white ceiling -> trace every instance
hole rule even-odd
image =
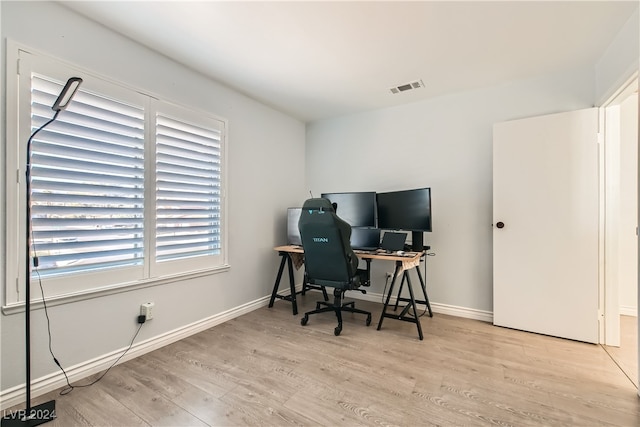
[[[284,1],[199,1],[62,1],[65,6],[222,83],[304,121],[311,121],[412,102],[443,94],[502,84],[510,80],[526,79],[595,64],[621,28],[639,6],[636,1],[539,1],[535,2],[379,1]],[[389,88],[421,79],[426,87],[393,95]]]

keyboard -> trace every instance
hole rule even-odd
[[[356,253],[360,253],[373,254],[377,253],[378,249],[377,248],[365,249],[357,249],[353,248],[354,252]]]

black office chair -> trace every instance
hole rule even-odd
[[[354,307],[354,302],[343,303],[344,293],[349,290],[356,290],[365,293],[359,286],[370,286],[368,270],[358,269],[359,260],[350,245],[351,226],[337,216],[330,201],[322,198],[307,199],[303,205],[299,221],[299,229],[304,250],[305,278],[308,283],[320,286],[334,287],[334,302],[317,301],[316,310],[306,312],[301,320],[301,325],[306,325],[311,314],[335,311],[338,321],[338,326],[333,330],[336,336],[342,332],[342,312],[358,313],[367,315],[366,326],[371,324],[371,313]]]

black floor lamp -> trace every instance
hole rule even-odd
[[[26,186],[26,239],[25,300],[25,339],[26,409],[13,411],[2,419],[1,427],[18,426],[36,426],[50,421],[55,418],[55,399],[37,406],[31,406],[31,354],[30,331],[30,309],[31,297],[30,293],[31,277],[31,270],[30,266],[31,256],[31,181],[30,173],[31,163],[31,143],[36,134],[57,119],[59,113],[67,107],[83,80],[78,77],[72,77],[67,82],[52,107],[55,113],[52,118],[32,133],[27,143]],[[34,258],[34,265],[37,265]]]

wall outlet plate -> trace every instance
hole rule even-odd
[[[140,315],[144,315],[147,322],[148,321],[152,319],[153,319],[154,306],[154,302],[149,302],[141,304],[140,309]]]

